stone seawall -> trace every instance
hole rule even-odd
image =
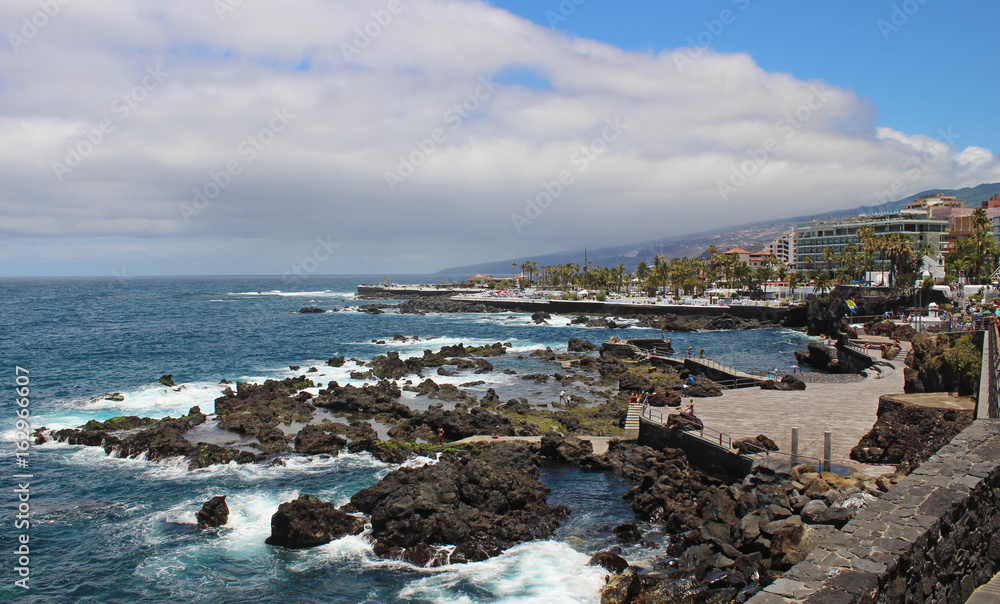
[[[765,323],[781,324],[790,310],[786,307],[758,306],[754,305],[716,306],[654,304],[636,304],[582,300],[534,300],[491,298],[468,298],[459,300],[484,304],[501,310],[531,312],[539,311],[564,314],[579,314],[598,313],[616,315],[662,315],[719,317],[727,315],[744,319],[758,320]]]
[[[750,600],[749,604],[799,603],[803,604],[936,602],[963,603],[977,586],[989,580],[1000,568],[1000,420],[979,420],[960,433],[947,445],[879,499],[866,505],[840,532],[820,544],[807,558]]]
[[[735,449],[729,449],[694,435],[678,430],[668,429],[662,425],[643,418],[640,422],[638,443],[659,450],[666,448],[678,448],[684,450],[691,464],[715,476],[724,476],[733,481],[740,481],[752,471],[753,461],[749,458],[738,454]]]

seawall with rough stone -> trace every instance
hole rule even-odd
[[[1000,420],[977,420],[921,466],[876,501],[869,503],[839,532],[811,552],[806,559],[747,602],[751,604],[889,603],[918,602],[964,603],[977,586],[989,580],[1000,568]]]

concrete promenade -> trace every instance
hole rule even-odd
[[[750,388],[723,391],[723,397],[693,398],[695,415],[703,421],[706,427],[729,434],[735,440],[763,434],[774,440],[782,452],[791,452],[791,429],[799,427],[799,455],[823,458],[824,432],[832,432],[832,463],[857,467],[875,475],[892,470],[889,466],[864,466],[849,459],[850,451],[876,422],[879,399],[882,394],[898,394],[903,392],[903,362],[909,349],[909,342],[902,342],[903,351],[890,363],[892,367],[880,366],[881,378],[875,379],[875,371],[869,371],[869,377],[861,381],[842,383],[807,383],[806,391],[775,391]],[[873,357],[880,359],[878,344],[889,340],[885,338],[869,337],[874,346],[871,351]],[[666,407],[664,414],[677,412]],[[684,405],[693,399],[684,399]]]

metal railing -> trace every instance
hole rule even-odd
[[[1000,332],[1000,325],[994,323],[988,331],[983,346],[989,350],[985,358],[986,363],[988,391],[986,400],[987,404],[987,411],[986,416],[991,419],[1000,419],[1000,404],[998,404],[998,393],[1000,393],[1000,356],[997,349]]]
[[[831,459],[804,455],[795,452],[789,453],[767,449],[749,442],[742,442],[739,447],[751,450],[750,455],[786,459],[790,467],[807,463],[823,471],[830,471],[832,466]],[[677,416],[675,421],[690,426],[684,432],[727,450],[737,449],[737,454],[746,455],[740,448],[733,446],[733,440],[731,435],[720,431],[705,427],[703,423],[696,423],[678,414],[671,414]],[[663,412],[652,407],[644,406],[641,417],[662,425],[666,425],[666,418]]]

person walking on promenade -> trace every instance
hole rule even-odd
[[[705,356],[704,347],[701,347],[700,349],[700,353],[699,355],[701,359],[705,358]]]
[[[690,357],[693,356],[693,345],[689,346],[689,347],[687,351],[687,355]]]

